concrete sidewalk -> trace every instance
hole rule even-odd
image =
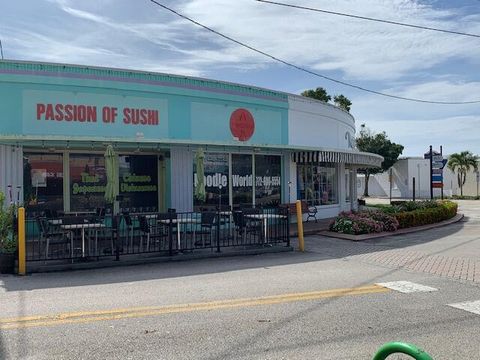
[[[316,222],[314,221],[303,222],[304,235],[312,235],[320,233],[320,232],[328,230],[330,222],[335,218],[327,218],[325,219],[318,219]],[[290,236],[295,237],[299,236],[298,235],[298,230],[297,223],[291,223],[290,226]]]
[[[461,221],[445,226],[412,233],[354,242],[319,235],[306,237],[305,251],[318,253],[331,258],[339,258],[349,261],[355,261],[397,269],[429,274],[447,278],[480,284],[480,201],[459,201],[459,211],[465,215]],[[292,239],[292,246],[297,247],[297,239]]]

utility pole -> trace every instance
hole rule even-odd
[[[477,189],[477,198],[479,198],[479,187],[480,177],[480,173],[477,169],[476,175]]]
[[[412,182],[413,182],[412,187],[412,191],[413,199],[414,203],[416,199],[415,188],[415,177],[413,177]]]
[[[393,171],[392,166],[389,171],[389,181],[390,185],[389,188],[389,193],[390,205],[392,200],[392,195],[393,179]]]
[[[432,201],[433,199],[433,186],[432,182],[433,174],[432,168],[433,164],[433,156],[432,145],[430,145],[429,148],[429,154],[430,172],[430,196]]]
[[[441,200],[443,200],[444,196],[443,187],[444,183],[443,185],[443,167],[442,169],[442,175],[441,192]],[[440,154],[442,157],[442,162],[443,160],[443,152],[442,145],[440,145]]]

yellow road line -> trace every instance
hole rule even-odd
[[[376,285],[362,287],[338,289],[300,293],[296,293],[250,298],[233,299],[200,303],[160,306],[127,308],[93,311],[62,313],[51,315],[43,315],[0,319],[0,330],[32,327],[53,326],[58,325],[122,319],[178,313],[246,307],[264,305],[268,305],[292,302],[314,300],[328,298],[388,292],[389,289]]]

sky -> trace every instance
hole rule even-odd
[[[387,98],[335,83],[286,66],[222,38],[180,18],[147,0],[31,0],[13,1],[1,0],[0,5],[0,38],[5,59],[53,62],[122,68],[188,75],[257,86],[297,94],[307,89],[322,87],[331,95],[343,94],[353,102],[351,113],[356,119],[357,131],[362,123],[375,132],[385,131],[391,140],[405,146],[402,156],[422,156],[430,144],[437,150],[441,144],[446,154],[467,150],[480,155],[480,103],[468,105],[448,105],[424,104]],[[395,95],[437,101],[480,101],[480,38],[462,36],[397,26],[260,3],[254,0],[159,0],[157,1],[220,32],[281,59],[329,77],[370,89]],[[292,4],[480,35],[480,0],[433,1],[391,0],[334,1],[314,0],[284,0]]]

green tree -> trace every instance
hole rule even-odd
[[[314,90],[310,89],[305,91],[300,94],[303,96],[308,97],[328,103],[331,99],[331,97],[324,88],[320,87],[318,87]]]
[[[356,139],[356,143],[357,147],[360,151],[372,153],[380,155],[384,158],[380,168],[370,168],[358,169],[359,173],[365,174],[365,181],[364,196],[369,196],[368,189],[368,184],[370,175],[380,173],[387,170],[394,165],[403,151],[404,147],[403,145],[397,144],[389,140],[387,134],[383,132],[375,134],[362,123],[359,135]]]
[[[335,105],[344,110],[348,112],[349,112],[351,107],[352,103],[348,98],[341,94],[339,95],[334,96],[334,101]]]
[[[472,167],[474,171],[478,170],[479,157],[475,155],[469,151],[461,151],[463,152],[451,154],[449,158],[447,166],[453,173],[457,172],[457,179],[461,192],[461,196],[463,196],[463,187],[466,181],[466,176]]]

